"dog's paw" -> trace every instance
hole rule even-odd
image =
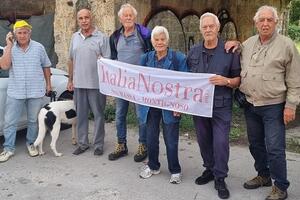
[[[45,155],[45,152],[41,151],[43,152],[39,152],[40,157],[41,156]]]
[[[60,157],[64,154],[60,153],[56,153],[55,155],[56,157]]]

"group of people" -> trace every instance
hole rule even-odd
[[[224,180],[228,175],[229,145],[229,136],[232,113],[233,89],[238,87],[245,96],[244,108],[250,151],[254,159],[257,176],[243,184],[245,189],[254,189],[264,186],[272,186],[272,191],[265,199],[270,200],[286,199],[288,186],[285,150],[285,125],[295,119],[296,106],[300,103],[300,57],[294,44],[290,39],[277,33],[278,14],[275,8],[270,6],[261,6],[253,18],[258,33],[241,44],[237,41],[223,42],[218,36],[220,29],[220,23],[217,16],[212,13],[204,13],[200,18],[200,31],[204,39],[189,51],[187,56],[180,52],[169,49],[169,32],[164,26],[156,26],[152,31],[136,22],[137,10],[128,3],[121,6],[118,14],[122,27],[116,31],[108,38],[94,26],[91,11],[85,8],[78,11],[77,19],[80,29],[73,34],[70,46],[69,75],[68,90],[73,91],[78,120],[77,128],[78,146],[72,154],[77,155],[84,153],[90,146],[88,136],[88,120],[89,110],[94,114],[94,155],[98,156],[103,154],[104,138],[104,111],[107,97],[100,93],[97,72],[97,58],[102,57],[142,66],[195,73],[215,73],[209,80],[215,87],[212,118],[193,116],[196,133],[205,170],[194,182],[200,186],[214,180],[214,185],[220,199],[227,199],[231,195]],[[6,162],[15,152],[16,124],[20,116],[20,110],[25,106],[27,110],[28,126],[26,141],[30,156],[39,155],[33,144],[37,134],[37,115],[41,106],[41,98],[51,90],[50,73],[49,68],[51,64],[42,45],[30,39],[31,26],[24,21],[17,21],[14,26],[15,43],[11,40],[12,34],[7,35],[5,51],[0,60],[1,69],[9,69],[9,82],[7,94],[4,131],[5,141],[4,150],[0,155],[0,162]],[[179,184],[182,179],[181,168],[178,157],[178,150],[180,113],[147,106],[135,105],[139,126],[139,146],[133,160],[140,162],[148,158],[148,162],[141,170],[140,177],[145,179],[160,173],[159,146],[160,123],[162,123],[163,135],[167,153],[168,168],[171,174],[170,183]],[[114,151],[108,155],[108,160],[116,160],[128,154],[126,118],[129,102],[120,98],[116,98],[116,118],[117,142]]]

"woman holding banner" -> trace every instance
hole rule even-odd
[[[156,174],[160,174],[160,163],[158,159],[159,153],[159,143],[160,121],[162,121],[163,129],[163,135],[167,152],[168,168],[171,174],[170,183],[177,184],[181,183],[181,169],[178,158],[179,125],[180,117],[180,113],[147,106],[139,105],[138,109],[140,120],[147,125],[147,138],[148,156],[149,160],[147,165],[142,170],[140,173],[140,177],[146,179]],[[168,48],[169,40],[169,34],[167,29],[162,26],[157,26],[152,30],[151,41],[155,50],[144,54],[141,59],[141,65],[156,68],[160,68],[168,70],[187,71],[186,57],[182,53],[173,51],[172,49]]]

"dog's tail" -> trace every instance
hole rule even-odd
[[[48,109],[42,108],[39,113],[38,118],[38,123],[39,129],[37,139],[35,140],[34,145],[35,147],[39,146],[44,139],[46,132],[47,129],[45,123],[46,115],[48,111],[46,110]]]

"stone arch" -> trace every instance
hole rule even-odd
[[[238,39],[237,34],[237,29],[235,24],[228,11],[224,9],[223,9],[219,11],[217,15],[219,19],[220,23],[220,36],[224,41],[231,40],[236,40]]]
[[[183,27],[179,19],[179,17],[175,10],[171,8],[167,7],[161,7],[152,12],[148,13],[150,14],[145,18],[144,23],[146,26],[152,29],[157,25],[160,25],[165,27],[168,29],[170,37],[170,41],[169,46],[170,47],[175,50],[180,50],[178,51],[186,52],[186,42],[185,37],[186,39],[183,29]]]

